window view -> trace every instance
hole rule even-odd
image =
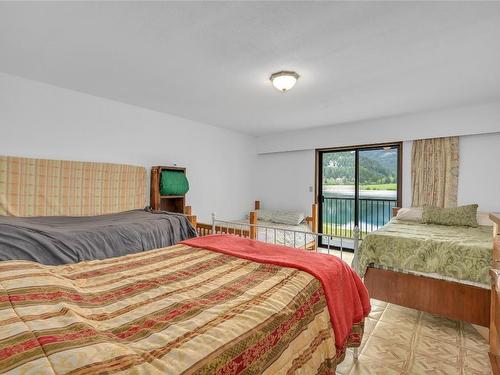
[[[375,230],[387,223],[391,217],[391,208],[397,206],[398,200],[398,172],[400,145],[396,144],[391,146],[377,147],[356,148],[345,150],[319,151],[319,159],[321,167],[319,172],[321,185],[319,190],[320,214],[320,229],[324,233],[342,237],[352,237],[354,226],[359,226],[362,235]]]

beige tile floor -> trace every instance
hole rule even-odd
[[[330,255],[332,255],[336,256],[340,258],[341,257],[344,261],[350,265],[351,265],[354,257],[354,253],[352,252],[347,251],[343,251],[341,255],[341,253],[339,250],[335,250],[331,249],[330,251]],[[327,253],[327,249],[321,248],[319,248],[318,251],[322,253]],[[341,256],[342,254],[342,258]]]
[[[491,374],[488,353],[489,347],[486,341],[470,324],[462,322],[449,320],[411,309],[375,300],[372,300],[372,312],[365,322],[365,333],[359,352],[358,362],[353,361],[352,350],[348,350],[345,361],[338,366],[336,373],[340,375],[403,374],[425,374],[468,375]],[[348,264],[352,263],[353,253],[343,252],[342,257]],[[330,254],[340,257],[340,251],[331,250]]]
[[[345,361],[337,367],[337,374],[341,375],[370,374],[442,374],[450,375],[459,374],[464,375],[491,374],[488,355],[488,344],[469,323],[449,320],[414,310],[378,301],[372,299],[372,311],[365,324],[365,332],[362,344],[359,350],[359,358],[357,362],[353,361],[352,350],[348,350]]]

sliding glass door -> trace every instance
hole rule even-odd
[[[355,203],[356,191],[356,154],[354,150],[348,150],[346,151],[334,151],[321,153],[322,165],[322,181],[319,200],[319,215],[320,219],[319,224],[320,232],[342,237],[351,237],[356,221],[356,207]]]
[[[323,150],[317,150],[317,173],[318,177],[317,188],[319,207],[319,232],[340,237],[352,238],[354,227],[358,226],[362,236],[381,227],[390,220],[392,207],[398,206],[401,194],[400,172],[401,158],[401,143]]]

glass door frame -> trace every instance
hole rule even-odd
[[[322,193],[323,183],[323,154],[330,152],[347,151],[355,151],[355,176],[354,225],[359,225],[359,152],[361,151],[382,149],[388,147],[395,147],[398,151],[397,180],[397,199],[396,206],[401,208],[402,198],[402,176],[403,154],[403,144],[402,140],[397,142],[393,142],[374,144],[360,145],[340,147],[324,148],[315,149],[315,202],[318,207],[318,232],[321,233],[323,229],[323,197]],[[325,247],[322,243],[322,239],[319,237],[318,246]]]

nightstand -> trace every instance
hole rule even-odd
[[[152,209],[156,211],[165,211],[177,213],[184,213],[186,205],[185,195],[161,195],[160,190],[160,182],[162,171],[177,171],[186,174],[186,168],[173,166],[155,166],[151,168],[150,204]]]

